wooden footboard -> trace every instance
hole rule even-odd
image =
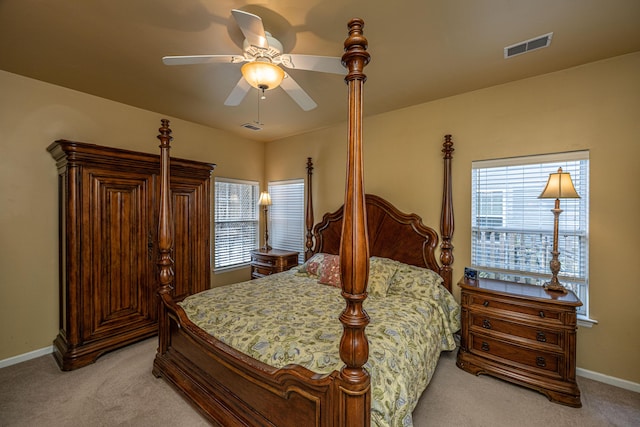
[[[203,332],[188,320],[183,311],[170,300],[164,300],[164,315],[168,322],[168,340],[166,350],[158,353],[154,362],[153,373],[157,376],[162,376],[187,397],[189,401],[211,421],[222,426],[330,426],[343,425],[335,417],[334,405],[341,400],[338,372],[327,375],[318,375],[298,365],[277,369],[260,362],[241,353]]]

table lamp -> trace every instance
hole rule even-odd
[[[550,262],[550,267],[552,274],[551,280],[544,285],[545,289],[555,292],[567,293],[566,289],[558,280],[557,276],[560,270],[561,264],[558,258],[559,254],[558,247],[558,238],[559,216],[563,211],[560,208],[560,198],[580,198],[575,189],[569,173],[563,172],[560,167],[557,172],[549,174],[549,178],[547,184],[539,198],[546,199],[555,199],[555,207],[551,211],[554,215],[554,227],[553,242],[552,259]]]

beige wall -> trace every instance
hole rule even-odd
[[[454,276],[458,277],[470,260],[470,173],[472,160],[589,149],[591,162],[590,259],[591,317],[600,322],[591,328],[579,327],[577,363],[578,367],[640,384],[640,370],[637,362],[640,351],[640,287],[635,279],[640,251],[639,198],[640,166],[640,52],[551,74],[477,91],[368,118],[364,126],[366,191],[386,197],[404,211],[418,212],[428,224],[439,224],[442,165],[440,151],[444,133],[452,133],[455,144],[453,167],[454,202],[456,215]],[[346,154],[346,128],[341,126],[267,144],[266,154],[267,180],[303,176],[306,156],[314,157],[314,204],[316,215],[335,209],[342,203]]]
[[[47,146],[56,139],[67,139],[159,154],[157,135],[162,114],[142,110],[45,83],[0,71],[0,133],[0,272],[0,351],[0,360],[50,346],[58,331],[57,173],[54,160],[46,150]],[[264,144],[246,140],[214,129],[169,117],[173,131],[172,156],[218,163],[214,175],[262,181]],[[231,280],[222,275],[213,275],[213,284]],[[248,268],[230,274],[249,278]]]

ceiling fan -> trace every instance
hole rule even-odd
[[[281,86],[290,97],[305,111],[314,109],[317,105],[309,95],[280,66],[287,68],[345,75],[346,71],[341,62],[341,58],[333,57],[284,53],[282,44],[268,32],[264,30],[262,19],[258,16],[244,11],[233,9],[232,14],[244,36],[243,54],[175,56],[163,56],[163,64],[168,65],[182,65],[216,63],[238,63],[247,62],[241,68],[242,76],[224,103],[228,106],[236,106],[240,104],[250,89],[254,87],[262,91],[263,98],[265,91]]]

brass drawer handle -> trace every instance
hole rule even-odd
[[[543,318],[545,317],[545,315],[543,311],[540,311],[539,314],[540,317]]]
[[[489,302],[490,301],[486,300],[483,302],[483,306],[485,307],[488,307],[489,306]]]
[[[482,342],[481,349],[484,351],[489,351],[490,349],[489,344],[486,342]]]
[[[482,326],[483,328],[487,329],[491,329],[492,327],[490,321],[487,319],[483,319]]]
[[[540,367],[546,367],[546,362],[544,357],[539,356],[537,357],[536,358],[536,365]]]
[[[537,331],[536,337],[537,341],[541,342],[545,342],[547,341],[546,336],[544,332],[539,331],[538,333]]]

